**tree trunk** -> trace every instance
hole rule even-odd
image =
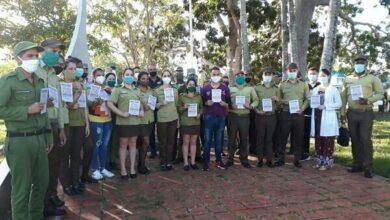
[[[281,33],[282,45],[282,69],[285,70],[289,62],[288,49],[288,43],[289,39],[288,34],[287,15],[287,10],[288,12],[287,6],[287,2],[286,0],[282,0],[280,1],[281,5],[281,23],[282,29]]]
[[[294,63],[298,63],[298,54],[297,29],[296,20],[295,22],[296,12],[294,2],[294,0],[288,0],[289,21],[290,31],[289,29],[290,45],[290,57],[289,61]]]
[[[331,71],[333,61],[334,49],[335,41],[335,37],[337,30],[337,19],[339,12],[341,4],[341,0],[330,0],[329,7],[327,25],[327,30],[325,34],[324,44],[321,59],[321,69],[325,68]]]
[[[241,45],[240,34],[239,32],[240,28],[239,20],[237,16],[238,6],[237,8],[238,2],[237,0],[227,0],[226,5],[227,3],[228,17],[229,34],[228,38],[227,57],[227,65],[229,73],[229,79],[232,81],[234,77],[234,73],[240,70],[241,59],[242,51]]]
[[[241,33],[241,38],[242,46],[243,52],[242,50],[243,58],[242,63],[243,69],[245,72],[249,72],[250,70],[250,59],[248,43],[247,23],[246,3],[246,1],[244,0],[240,0],[240,13]]]

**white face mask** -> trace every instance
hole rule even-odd
[[[220,82],[221,78],[220,76],[212,76],[211,79],[212,82],[216,83]]]
[[[101,85],[104,83],[105,79],[105,77],[103,76],[98,76],[98,78],[97,76],[95,80],[96,82],[97,83]]]
[[[134,74],[135,79],[138,80],[138,76],[139,74],[140,73],[136,72]]]
[[[39,65],[39,59],[27,60],[25,60],[21,59],[18,55],[18,57],[22,62],[23,63],[19,66],[22,68],[27,72],[29,73],[33,73],[34,72],[38,69]]]
[[[318,79],[319,82],[323,85],[327,85],[329,81],[329,78],[326,76],[320,76]]]
[[[312,83],[316,81],[317,79],[317,75],[315,75],[309,74],[308,77],[310,83]]]
[[[263,76],[263,82],[266,83],[270,83],[272,80],[272,76]]]
[[[171,82],[171,78],[169,77],[163,77],[162,80],[164,84],[169,84]]]
[[[288,79],[293,80],[295,80],[297,77],[297,72],[288,72]]]

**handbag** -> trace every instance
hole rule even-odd
[[[337,138],[337,142],[340,146],[347,147],[349,146],[350,134],[349,130],[347,129],[349,128],[341,127],[339,129],[339,136]]]

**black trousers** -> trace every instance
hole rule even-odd
[[[261,161],[265,155],[267,161],[271,161],[273,157],[273,137],[277,122],[276,120],[276,116],[274,115],[256,115],[255,122],[256,122],[257,140],[257,150],[256,148],[258,160]]]
[[[283,112],[282,111],[280,120],[281,124],[281,143],[279,151],[279,155],[283,160],[287,143],[289,135],[291,135],[290,139],[291,145],[295,146],[294,147],[294,157],[295,161],[297,161],[301,159],[302,154],[302,150],[304,131],[304,115],[302,114],[291,114],[288,112]]]

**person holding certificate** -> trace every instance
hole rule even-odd
[[[156,107],[156,98],[154,95],[153,91],[149,86],[149,74],[146,72],[140,72],[138,76],[138,87],[140,91],[141,102],[143,106],[144,110],[144,117],[141,118],[140,127],[140,133],[139,137],[141,137],[143,141],[137,141],[137,145],[139,151],[138,170],[139,174],[144,174],[146,175],[150,173],[150,170],[146,167],[145,162],[148,149],[149,145],[150,136],[153,130],[154,125],[155,127],[154,111]]]
[[[337,88],[331,85],[330,84],[330,71],[323,68],[319,74],[318,81],[320,85],[312,90],[310,101],[311,108],[313,108],[311,119],[311,136],[315,137],[315,164],[313,167],[320,170],[326,170],[332,167],[334,162],[333,156],[335,136],[339,136],[339,125],[336,112],[342,105],[340,94]]]
[[[196,92],[197,85],[195,79],[192,78],[187,80],[186,87],[186,93],[180,94],[179,101],[180,125],[180,133],[183,137],[183,143],[182,148],[184,163],[184,170],[189,171],[190,167],[195,170],[199,169],[195,162],[197,144],[197,140],[200,133],[200,119],[203,109],[203,102],[200,94]],[[190,145],[191,161],[190,165],[188,162],[188,153],[189,147]]]
[[[235,82],[235,86],[230,86],[230,91],[232,104],[230,107],[228,115],[228,147],[229,157],[226,166],[232,166],[234,163],[234,154],[236,150],[237,136],[237,131],[239,135],[240,163],[246,168],[250,168],[251,166],[248,161],[249,148],[248,145],[249,132],[250,120],[250,111],[258,106],[259,101],[256,92],[254,88],[249,86],[245,86],[246,82],[244,72],[240,71],[236,73]]]
[[[367,58],[364,56],[359,56],[355,58],[354,74],[349,76],[345,79],[344,88],[341,95],[343,103],[341,114],[342,123],[345,123],[347,118],[348,126],[351,136],[352,145],[353,163],[352,167],[348,171],[352,173],[364,171],[364,176],[368,178],[372,178],[373,152],[372,137],[373,117],[374,119],[373,107],[373,103],[382,99],[384,94],[382,84],[379,78],[376,76],[369,74],[366,69],[367,63]],[[348,103],[348,111],[345,110]]]
[[[156,89],[154,96],[157,97],[157,104],[156,108],[158,109],[157,116],[157,131],[159,143],[160,151],[160,166],[162,171],[167,171],[172,170],[173,154],[173,148],[177,138],[176,134],[176,130],[178,125],[178,114],[177,110],[178,98],[178,90],[171,85],[172,74],[168,70],[164,70],[162,74],[163,85]]]
[[[135,81],[134,73],[131,71],[126,71],[123,76],[123,85],[120,87],[114,88],[107,102],[107,106],[117,115],[116,120],[117,130],[119,138],[119,155],[121,179],[126,180],[129,178],[136,178],[137,176],[135,168],[137,138],[140,133],[140,128],[141,118],[143,115],[143,108],[140,103],[141,97],[139,89],[135,87],[134,83]],[[127,151],[128,146],[130,153],[130,175],[128,175],[126,163]]]
[[[304,111],[308,105],[309,88],[307,84],[297,79],[298,73],[298,66],[294,63],[289,63],[287,70],[287,80],[283,82],[280,87],[280,93],[282,105],[282,110],[280,118],[281,128],[281,140],[280,147],[278,151],[278,155],[279,157],[276,163],[277,166],[283,166],[285,163],[285,151],[289,135],[290,135],[290,142],[293,147],[294,145],[294,166],[299,168],[303,167],[302,166],[299,161],[302,155],[303,138],[304,134]]]
[[[273,75],[273,70],[268,67],[263,70],[262,82],[254,88],[259,99],[259,106],[255,109],[256,115],[255,120],[257,135],[257,144],[256,142],[257,149],[256,149],[258,160],[257,167],[262,167],[264,154],[266,159],[266,165],[269,167],[273,167],[272,158],[273,160],[273,137],[277,122],[276,109],[280,100],[280,96],[279,89],[272,81]]]

